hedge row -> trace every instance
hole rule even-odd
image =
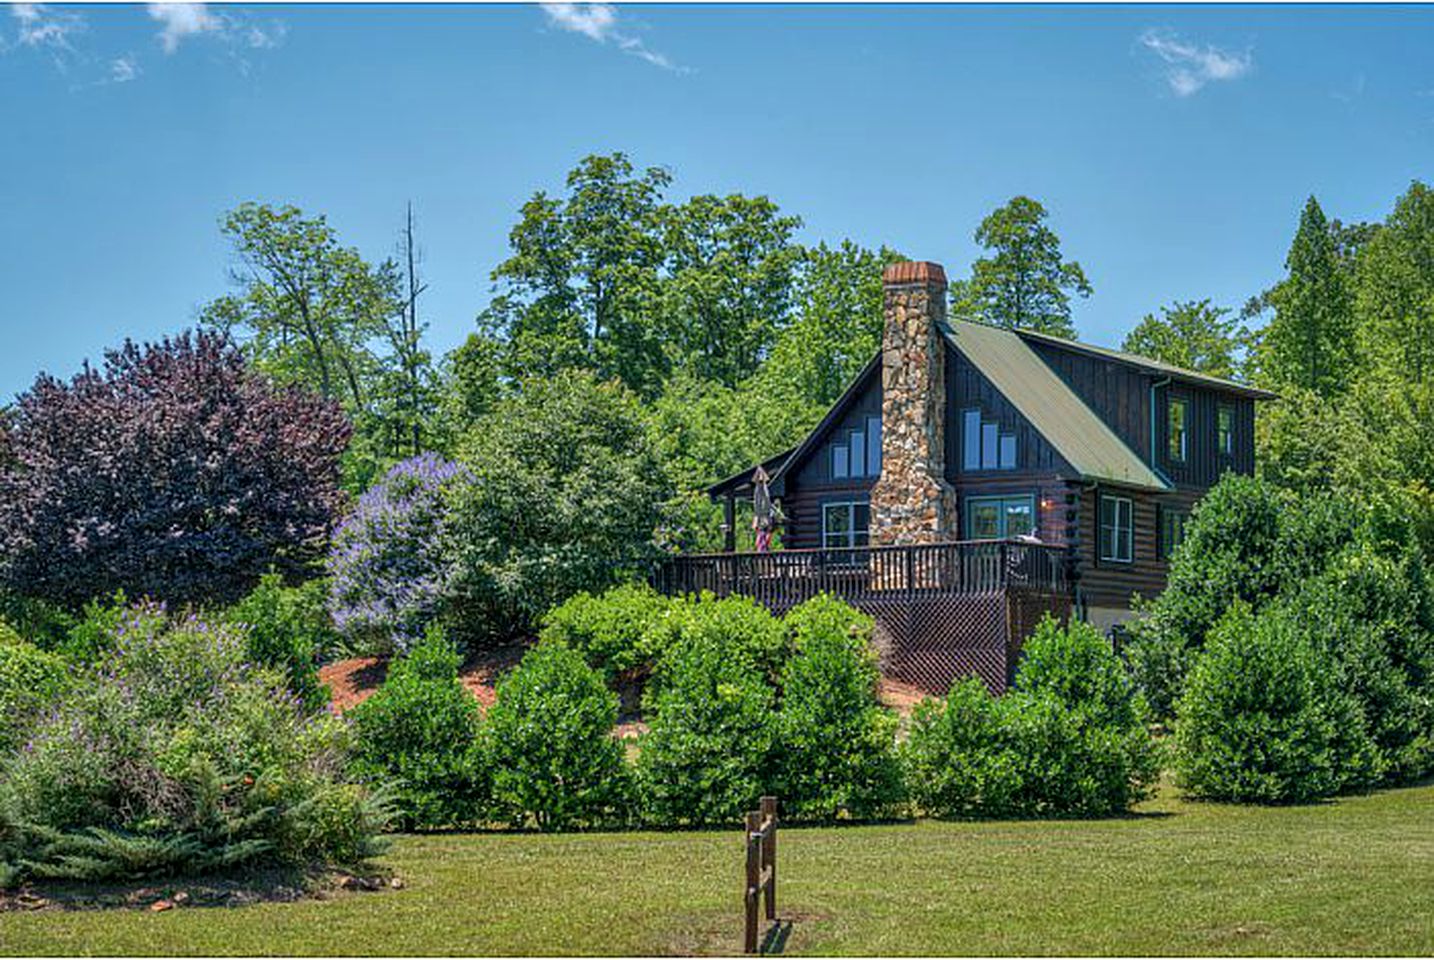
[[[1045,623],[1032,639],[1017,691],[997,700],[975,683],[921,709],[905,744],[898,745],[898,718],[879,704],[869,618],[830,596],[810,600],[779,620],[746,598],[667,600],[639,587],[623,587],[600,597],[578,596],[550,615],[542,640],[498,686],[496,705],[482,718],[457,679],[457,661],[436,631],[396,666],[386,685],[354,712],[361,771],[374,782],[400,779],[399,802],[406,825],[425,827],[501,822],[549,829],[633,824],[698,825],[734,822],[765,793],[776,793],[791,819],[875,818],[917,812],[938,816],[1101,816],[1120,812],[1144,795],[1157,770],[1142,705],[1105,640],[1087,626]],[[619,702],[606,680],[649,673],[644,701],[649,727],[626,752],[613,734]],[[406,663],[415,656],[446,667],[421,678]]]

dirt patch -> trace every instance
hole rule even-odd
[[[129,909],[156,913],[198,907],[235,907],[267,902],[292,902],[307,899],[325,899],[352,892],[396,891],[404,886],[402,879],[387,873],[307,872],[271,870],[245,874],[242,878],[207,877],[170,880],[160,883],[60,883],[23,886],[16,890],[0,890],[0,913],[15,911]]]
[[[327,664],[319,669],[320,681],[329,686],[332,695],[331,708],[338,713],[346,712],[372,695],[382,684],[387,674],[389,657],[352,658]],[[479,649],[469,654],[460,669],[460,679],[464,686],[485,709],[496,700],[495,690],[498,680],[518,663],[527,647],[523,642]]]
[[[884,705],[893,709],[903,716],[909,715],[918,703],[932,696],[928,692],[908,683],[891,678],[883,677],[880,682],[878,694],[880,700]]]

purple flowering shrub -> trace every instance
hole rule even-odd
[[[384,819],[381,801],[344,777],[350,738],[344,722],[326,713],[312,714],[286,686],[284,674],[246,660],[246,634],[241,626],[211,623],[196,615],[174,616],[148,602],[131,608],[118,624],[104,658],[79,669],[68,692],[27,729],[24,743],[0,758],[0,882],[49,877],[82,880],[121,879],[173,873],[195,873],[250,865],[355,862],[372,854]]]
[[[335,533],[327,567],[330,580],[330,609],[336,630],[361,647],[403,652],[420,640],[427,625],[440,616],[453,584],[453,567],[447,546],[449,488],[466,477],[465,469],[430,452],[402,461],[360,498],[356,507]]]

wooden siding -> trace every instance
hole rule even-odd
[[[1073,485],[1071,489],[1078,505],[1076,553],[1078,577],[1078,598],[1089,606],[1129,608],[1133,594],[1138,594],[1148,599],[1158,595],[1167,583],[1169,566],[1157,553],[1158,523],[1161,507],[1188,514],[1203,494],[1203,490],[1189,488],[1165,494],[1155,494],[1107,486],[1085,487]],[[1132,501],[1133,525],[1133,559],[1130,564],[1099,559],[1099,498],[1104,495],[1124,497]]]
[[[1046,476],[1057,473],[1069,473],[1070,467],[1055,449],[978,369],[948,343],[947,354],[946,443],[945,476],[953,485],[1016,476],[1026,478]],[[963,469],[963,411],[979,407],[985,423],[998,423],[1001,433],[1015,435],[1017,444],[1017,463],[1015,469],[967,471]]]
[[[877,476],[835,479],[831,473],[830,438],[854,429],[864,429],[867,418],[881,416],[882,396],[880,367],[870,374],[850,406],[813,448],[804,461],[792,465],[786,475],[781,503],[787,521],[782,537],[783,547],[791,549],[821,548],[822,508],[823,503],[868,498]]]

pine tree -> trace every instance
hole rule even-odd
[[[1305,205],[1296,234],[1286,260],[1287,275],[1264,299],[1274,310],[1274,315],[1261,337],[1260,368],[1265,380],[1274,386],[1290,386],[1310,390],[1325,397],[1342,393],[1349,383],[1355,362],[1355,325],[1349,286],[1330,225],[1317,201],[1312,195]]]

